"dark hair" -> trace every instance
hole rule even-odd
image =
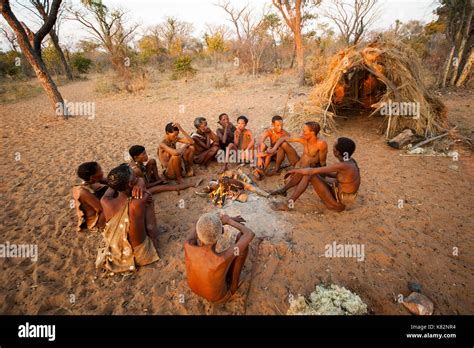
[[[272,123],[274,123],[276,121],[283,121],[283,118],[281,116],[277,115],[276,115],[272,117]]]
[[[198,117],[194,120],[194,124],[195,128],[199,128],[202,123],[205,122],[206,122],[206,118],[202,117]]]
[[[99,166],[100,165],[96,162],[87,162],[80,164],[77,170],[77,173],[78,177],[85,181],[89,181],[91,177],[91,176],[95,175]]]
[[[342,155],[343,155],[347,153],[350,158],[355,151],[356,147],[356,145],[353,140],[350,139],[345,137],[342,137],[338,138],[335,146],[336,150]]]
[[[131,179],[132,175],[132,171],[128,164],[124,163],[113,169],[109,173],[107,177],[107,182],[108,186],[116,191],[121,192],[125,191]]]
[[[129,153],[132,158],[133,159],[141,154],[145,151],[145,147],[144,147],[140,145],[134,145],[129,149]]]
[[[318,122],[310,121],[311,122],[306,122],[305,125],[307,125],[310,129],[317,136],[320,131],[320,126]]]
[[[178,130],[180,129],[172,125],[175,123],[172,122],[170,123],[168,123],[165,127],[165,131],[168,135],[168,133],[172,133],[176,131],[180,131]]]
[[[242,115],[237,118],[237,122],[240,120],[244,120],[245,124],[248,124],[248,120],[249,121],[247,117],[243,115]]]
[[[227,116],[229,116],[225,113],[221,113],[218,117],[219,121],[221,121],[222,117]]]

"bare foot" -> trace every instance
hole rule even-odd
[[[283,202],[271,202],[271,204],[270,204],[272,209],[278,211],[288,211],[290,210],[288,204]]]
[[[287,194],[286,190],[282,189],[278,189],[278,190],[273,191],[268,194],[273,195],[281,195],[285,197],[287,196]]]
[[[275,168],[271,170],[266,173],[267,176],[272,176],[279,175],[281,170],[281,168]]]
[[[263,176],[263,172],[259,169],[256,169],[253,174],[253,176],[254,176],[256,180],[260,181],[262,180],[264,175]]]

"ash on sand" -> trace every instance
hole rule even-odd
[[[269,200],[253,193],[249,195],[247,202],[243,203],[236,201],[229,201],[220,211],[230,216],[241,215],[247,222],[244,224],[256,234],[256,237],[263,238],[274,241],[280,241],[290,234],[292,227],[284,220],[282,216],[278,214],[273,210],[271,208]]]
[[[367,314],[367,305],[361,300],[359,296],[355,294],[343,287],[336,285],[331,285],[327,288],[321,285],[317,285],[315,291],[310,294],[308,302],[304,297],[300,295],[295,299],[291,303],[287,313],[289,315],[362,315]]]

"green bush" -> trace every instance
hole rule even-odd
[[[80,73],[88,73],[89,69],[90,69],[92,64],[92,60],[86,57],[85,57],[83,53],[75,53],[72,57],[71,61],[72,63],[73,68]]]
[[[44,62],[49,72],[54,75],[61,75],[63,71],[63,67],[59,53],[57,51],[54,46],[51,45],[43,49],[41,54]]]
[[[21,69],[20,65],[16,64],[17,62],[17,58],[20,58],[20,54],[14,51],[10,51],[5,53],[4,52],[0,52],[0,77],[4,77],[9,76],[13,77],[17,76],[21,73]],[[22,62],[20,59],[18,62]]]
[[[172,79],[179,79],[185,77],[193,76],[196,72],[196,69],[193,68],[191,64],[192,64],[192,58],[187,55],[186,55],[178,57],[174,62],[173,65],[173,70]]]

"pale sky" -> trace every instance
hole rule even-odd
[[[103,0],[104,4],[111,7],[117,6],[129,10],[129,19],[140,24],[142,29],[158,23],[168,16],[173,16],[193,24],[195,29],[194,36],[202,37],[206,23],[213,24],[231,24],[227,20],[227,14],[220,8],[214,5],[219,0]],[[414,19],[428,22],[435,18],[433,11],[437,5],[437,0],[380,0],[381,14],[372,29],[386,29],[398,19],[404,22]],[[60,35],[61,41],[71,44],[88,35],[78,24],[67,20],[62,25]],[[231,0],[232,6],[239,8],[249,3],[258,14],[262,12],[263,6],[271,6],[271,0]],[[16,5],[15,2],[28,3],[28,0],[10,0],[17,17],[30,25],[27,16],[27,12]],[[5,42],[0,42],[0,48],[5,49]],[[323,0],[323,6],[328,4],[330,0]],[[69,0],[76,4],[80,0]],[[0,17],[0,23],[5,23],[4,19]]]

